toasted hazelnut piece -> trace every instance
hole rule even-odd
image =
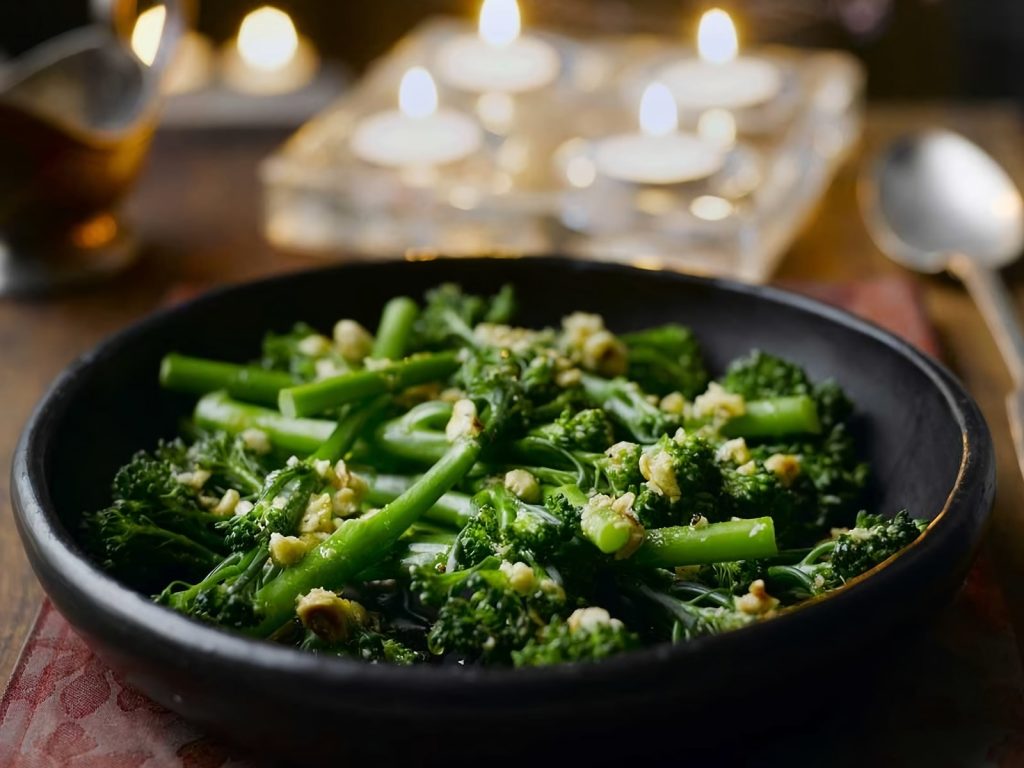
[[[228,516],[233,514],[240,500],[240,495],[238,491],[234,489],[228,489],[214,507],[210,510],[212,514],[220,516]]]
[[[773,473],[778,477],[781,484],[785,487],[791,486],[792,484],[802,472],[802,466],[799,456],[788,454],[774,454],[764,461],[765,468]]]
[[[773,612],[779,604],[779,600],[769,595],[766,590],[766,586],[764,580],[758,579],[750,584],[748,593],[739,597],[735,598],[735,605],[738,610],[749,615],[758,616],[764,616]]]
[[[671,392],[660,399],[658,405],[661,410],[672,415],[680,416],[684,414],[688,404],[686,398],[679,392]]]
[[[454,404],[451,418],[446,426],[445,433],[448,440],[453,441],[462,437],[476,437],[482,432],[483,426],[478,417],[476,407],[472,400],[466,399],[461,399]]]
[[[324,336],[319,334],[311,334],[298,341],[297,348],[302,354],[313,357],[319,357],[328,354],[331,350],[331,341]]]
[[[639,469],[647,484],[655,493],[667,497],[672,503],[681,498],[682,493],[676,477],[671,455],[666,451],[657,447],[654,451],[642,453],[639,462]]]
[[[504,479],[504,487],[525,502],[535,504],[541,501],[541,490],[540,485],[535,476],[525,469],[513,469],[506,473]]]
[[[726,441],[718,449],[716,453],[716,459],[720,462],[731,462],[741,466],[751,461],[751,454],[744,438],[740,437]]]
[[[563,388],[570,388],[579,385],[582,380],[582,372],[577,368],[574,367],[558,371],[555,375],[555,382],[558,387]]]
[[[576,609],[570,616],[567,621],[570,632],[585,631],[590,631],[604,626],[621,627],[622,623],[618,619],[612,618],[606,609],[596,606]]]
[[[693,405],[693,415],[699,419],[712,419],[720,421],[725,421],[744,414],[746,410],[745,400],[742,395],[728,392],[717,383],[713,382],[708,387],[707,391],[695,398]]]
[[[174,476],[175,481],[190,488],[197,491],[201,489],[210,478],[212,473],[207,470],[198,468],[192,471],[188,471],[179,473]]]
[[[288,567],[300,561],[305,555],[309,548],[308,542],[299,537],[291,536],[285,536],[276,532],[271,534],[269,545],[270,556],[273,563],[280,567]]]
[[[517,592],[524,595],[531,593],[537,588],[538,584],[534,570],[528,564],[521,562],[511,563],[503,560],[498,569],[508,578],[510,586]]]
[[[337,322],[333,329],[333,333],[335,348],[344,359],[350,362],[359,362],[369,355],[373,348],[374,338],[362,325],[352,319],[342,319]]]
[[[343,642],[351,638],[355,631],[369,623],[369,615],[365,608],[357,602],[342,598],[335,593],[321,588],[316,588],[297,599],[296,613],[304,626],[329,643]]]
[[[264,454],[269,453],[272,447],[269,437],[265,431],[255,428],[248,428],[241,432],[240,436],[243,444],[246,449],[259,454]]]
[[[323,493],[311,497],[298,527],[299,533],[309,533],[319,531],[329,532],[334,530],[332,522],[333,512],[332,498],[329,494]]]
[[[330,358],[322,358],[316,360],[314,364],[315,380],[321,380],[331,378],[346,373],[348,369],[340,364],[337,360]]]
[[[628,365],[628,352],[625,344],[607,330],[601,330],[589,336],[583,344],[581,350],[583,367],[609,377],[625,375]]]

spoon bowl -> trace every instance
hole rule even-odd
[[[933,273],[947,269],[952,254],[964,254],[990,268],[1003,266],[1015,260],[1024,246],[1024,202],[1019,191],[1005,171],[983,150],[958,134],[942,130],[931,130],[906,136],[894,142],[869,166],[860,186],[861,201],[869,227],[879,246],[887,255],[910,269]]]

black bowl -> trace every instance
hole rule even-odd
[[[784,688],[800,689],[798,681],[887,644],[900,645],[900,629],[921,624],[952,596],[965,574],[993,502],[994,466],[990,436],[975,403],[945,369],[896,337],[836,309],[770,288],[547,258],[522,260],[467,260],[354,265],[296,274],[214,292],[180,307],[158,313],[107,341],[66,369],[40,403],[23,434],[12,469],[15,515],[30,561],[51,600],[100,656],[153,699],[217,733],[269,753],[295,758],[352,755],[371,744],[384,756],[425,756],[424,744],[439,744],[447,757],[469,747],[516,755],[542,736],[573,740],[582,722],[599,735],[661,711],[682,723],[727,705],[737,726],[746,718],[737,701],[762,702]],[[925,534],[902,555],[823,600],[754,627],[677,646],[662,645],[598,664],[523,671],[445,667],[397,668],[315,656],[204,626],[152,603],[98,570],[75,540],[80,512],[106,503],[111,475],[134,451],[172,433],[192,402],[158,389],[159,358],[169,350],[240,360],[253,356],[265,329],[286,329],[299,318],[326,329],[340,315],[372,324],[384,300],[396,294],[416,295],[442,281],[458,281],[472,291],[490,291],[509,281],[519,289],[524,324],[554,324],[569,310],[600,311],[613,329],[625,331],[668,321],[688,323],[704,342],[713,370],[755,346],[797,360],[816,378],[836,377],[857,404],[855,435],[875,470],[874,505],[888,514],[904,507],[932,521]],[[514,741],[494,738],[501,724],[515,730]],[[601,750],[623,740],[601,738]]]

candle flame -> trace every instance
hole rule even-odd
[[[677,106],[670,90],[663,83],[655,82],[647,86],[642,96],[639,113],[639,121],[641,132],[649,136],[664,136],[675,132],[678,128],[678,113]]]
[[[698,51],[700,58],[710,63],[719,64],[727,63],[735,59],[738,53],[738,41],[736,29],[732,20],[728,13],[721,9],[715,8],[704,13],[700,21],[698,31]]]
[[[402,78],[399,90],[399,108],[402,113],[410,117],[419,119],[427,117],[436,112],[438,104],[438,95],[435,83],[429,72],[424,67],[416,66],[406,71]]]
[[[494,47],[504,47],[510,45],[520,36],[521,22],[520,12],[517,0],[484,0],[481,8],[479,20],[479,35],[485,42]]]
[[[237,43],[239,54],[243,60],[253,68],[267,72],[280,70],[294,58],[298,47],[298,34],[290,16],[282,10],[269,6],[264,6],[249,13],[243,20],[239,29]]]
[[[134,26],[131,37],[131,48],[135,55],[147,66],[151,66],[155,60],[166,19],[166,8],[161,4],[148,9],[138,16]]]

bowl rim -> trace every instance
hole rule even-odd
[[[254,667],[273,674],[312,676],[325,685],[368,685],[385,693],[441,684],[474,692],[496,686],[506,691],[582,681],[605,683],[620,678],[626,669],[633,675],[716,648],[725,653],[761,638],[770,642],[772,633],[796,631],[812,606],[819,614],[830,608],[835,615],[857,597],[881,588],[880,570],[893,574],[911,569],[936,532],[941,531],[953,505],[968,496],[972,481],[979,483],[984,519],[989,515],[994,487],[994,461],[988,428],[975,402],[955,377],[937,361],[880,326],[823,302],[776,287],[664,271],[660,279],[766,300],[839,325],[874,339],[918,368],[941,394],[963,438],[963,451],[957,476],[942,507],[923,534],[908,549],[828,595],[813,599],[770,620],[725,633],[677,644],[659,643],[592,664],[567,664],[544,668],[456,667],[431,665],[395,666],[315,654],[210,626],[177,613],[128,588],[93,564],[60,520],[48,488],[45,461],[53,430],[48,426],[62,418],[89,367],[118,353],[123,347],[174,316],[219,301],[222,296],[320,276],[394,268],[416,268],[416,261],[398,259],[340,264],[283,273],[243,283],[219,286],[178,304],[157,310],[106,338],[63,368],[35,407],[16,446],[11,471],[11,492],[16,523],[36,574],[46,584],[36,559],[43,562],[111,627],[132,635],[137,643],[172,649],[209,663]],[[639,273],[649,270],[618,264],[580,261],[559,256],[531,256],[527,261],[569,270]],[[458,259],[461,263],[480,264],[504,261],[483,257]]]

